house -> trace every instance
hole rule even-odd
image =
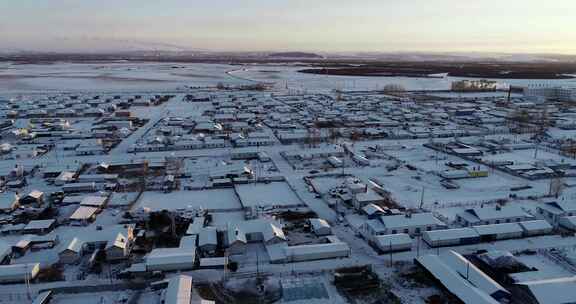
[[[108,202],[109,197],[105,196],[86,196],[81,201],[79,206],[92,207],[99,209],[101,209],[105,208]]]
[[[1,240],[0,241],[0,264],[3,264],[9,260],[10,260],[12,253],[12,247],[7,243]]]
[[[573,231],[576,231],[576,216],[564,216],[560,218],[559,218],[558,222],[557,222],[560,227]]]
[[[106,259],[109,261],[113,261],[125,259],[128,257],[131,247],[130,240],[120,232],[119,232],[114,239],[109,241],[106,245],[105,249],[106,255]]]
[[[372,189],[366,187],[364,192],[357,193],[352,196],[352,202],[355,208],[359,210],[361,209],[367,205],[372,204],[377,205],[381,204],[385,202],[385,199],[377,192]]]
[[[264,244],[272,244],[284,242],[287,240],[283,230],[278,226],[272,223],[269,224],[264,226],[262,232]]]
[[[444,223],[438,219],[431,213],[415,213],[413,214],[407,213],[403,215],[381,216],[380,219],[385,228],[385,234],[392,234],[405,233],[411,235],[418,235],[425,231],[437,230],[446,227]]]
[[[555,278],[523,282],[515,285],[522,289],[529,298],[525,299],[527,304],[561,304],[574,303],[574,299],[576,299],[576,276],[570,276],[568,277]]]
[[[572,202],[564,201],[557,201],[553,202],[545,202],[537,205],[537,213],[544,217],[547,220],[555,226],[558,226],[560,218],[568,216],[576,216],[576,203]]]
[[[116,182],[118,179],[119,175],[117,174],[83,174],[77,177],[77,182],[82,183],[86,183],[93,182],[97,183]]]
[[[69,218],[69,220],[72,225],[84,226],[94,221],[100,209],[95,207],[80,206],[76,210]]]
[[[385,253],[411,250],[412,246],[412,238],[407,234],[401,233],[399,234],[377,235],[372,238],[372,242],[379,252],[380,253]]]
[[[186,232],[186,235],[198,235],[205,224],[205,217],[194,217],[192,223],[190,224],[189,225]]]
[[[376,219],[385,214],[385,210],[381,207],[377,205],[371,203],[369,204],[368,204],[362,208],[362,212],[369,218],[367,219]]]
[[[532,220],[534,221],[529,221],[519,222],[518,224],[523,228],[524,232],[524,236],[531,236],[544,235],[552,233],[553,229],[553,226],[549,224],[546,220]]]
[[[254,147],[246,147],[244,148],[237,148],[231,151],[231,159],[236,160],[240,160],[245,159],[243,160],[252,159],[257,159],[259,156],[259,149]]]
[[[189,248],[156,248],[147,255],[145,259],[146,267],[147,271],[174,271],[191,270],[195,267],[196,255],[196,251]]]
[[[536,218],[524,211],[521,207],[512,205],[512,206],[483,207],[477,208],[467,209],[456,215],[456,221],[464,226],[484,225],[506,223],[510,223],[533,220]]]
[[[15,245],[12,246],[12,251],[15,257],[20,257],[25,255],[28,250],[32,247],[32,243],[30,239],[27,238],[19,240]]]
[[[481,270],[473,264],[465,257],[459,253],[451,250],[441,254],[442,261],[452,269],[465,278],[472,284],[496,300],[501,303],[509,303],[511,299],[511,293],[502,286],[487,275]]]
[[[71,264],[75,263],[79,260],[83,253],[83,242],[77,238],[73,238],[68,244],[65,248],[58,253],[59,257],[59,264]]]
[[[465,276],[461,275],[460,272],[450,266],[438,255],[428,254],[415,258],[415,264],[419,266],[447,291],[463,303],[486,304],[501,304],[489,294],[476,285],[468,281]]]
[[[246,249],[247,240],[246,235],[240,228],[236,227],[232,228],[230,224],[225,234],[226,240],[225,244],[227,248],[228,255],[237,255],[244,254]]]
[[[49,219],[47,220],[38,220],[30,221],[24,228],[22,232],[25,234],[36,234],[38,235],[45,234],[53,230],[56,224],[56,220],[54,219]]]
[[[96,190],[96,183],[92,182],[88,183],[71,183],[63,185],[62,188],[63,192],[67,193],[86,192],[95,192]]]
[[[288,246],[284,247],[284,251],[286,258],[286,262],[297,262],[326,259],[341,258],[350,256],[350,247],[346,243],[342,242],[337,242],[335,243],[316,244],[310,245]]]
[[[58,186],[62,186],[68,183],[74,182],[76,178],[76,174],[75,172],[65,171],[60,172],[58,175],[54,180],[54,185]]]
[[[457,228],[453,229],[449,229],[430,231],[423,232],[422,238],[428,245],[432,247],[453,246],[465,245],[479,243],[480,241],[480,236],[474,229],[470,228]]]
[[[371,236],[380,235],[385,235],[387,231],[385,226],[383,225],[381,221],[375,219],[373,220],[368,220],[361,224],[358,228],[359,231],[362,236],[367,239],[371,239],[373,237]]]
[[[44,201],[44,193],[40,191],[36,190],[34,190],[29,193],[21,198],[20,200],[20,204],[23,205],[34,205],[39,206],[43,205]]]
[[[245,221],[236,225],[236,227],[246,235],[246,239],[248,243],[253,242],[263,242],[268,245],[273,244],[285,242],[287,240],[285,235],[281,227],[277,223],[265,220],[256,219],[256,220]]]
[[[196,235],[188,235],[184,236],[180,239],[179,248],[191,248],[195,249],[197,246],[197,242],[198,236]]]
[[[19,197],[12,193],[7,192],[0,194],[0,213],[9,213],[13,211],[19,207],[20,205],[19,201]]]
[[[475,226],[471,227],[478,233],[481,242],[489,242],[497,240],[502,240],[506,239],[519,238],[523,237],[524,229],[517,223],[506,223],[502,224],[496,224]]]
[[[192,277],[184,275],[180,275],[170,278],[167,286],[163,303],[166,304],[187,304],[191,303],[192,283]]]
[[[199,269],[224,269],[226,265],[227,261],[227,257],[213,257],[211,258],[201,258],[200,261],[199,265]]]
[[[198,236],[198,247],[201,252],[207,254],[212,254],[216,251],[218,244],[217,230],[213,227],[205,227],[201,229],[201,230]]]
[[[23,283],[31,281],[35,279],[40,271],[40,263],[31,263],[29,264],[0,265],[0,283]]]
[[[324,236],[332,234],[331,228],[327,221],[323,219],[318,218],[314,218],[309,220],[312,232],[314,232],[315,235],[320,236]]]

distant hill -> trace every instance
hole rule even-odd
[[[268,57],[275,58],[298,58],[315,59],[319,59],[324,57],[322,56],[314,53],[298,52],[280,52],[276,53],[272,53],[268,55]]]

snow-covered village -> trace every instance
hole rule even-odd
[[[417,89],[423,84],[412,78],[388,78],[380,86],[374,78],[334,78],[301,74],[292,67],[183,64],[177,68],[162,64],[52,65],[60,74],[47,74],[47,67],[6,65],[3,74],[21,75],[34,71],[45,78],[17,78],[0,98],[1,125],[0,188],[0,303],[151,303],[497,303],[560,304],[573,302],[576,297],[576,104],[543,91],[498,83],[498,87],[480,92],[457,91],[461,80],[446,78],[421,80],[437,82],[439,89]],[[146,68],[146,75],[170,81],[162,91],[147,82],[123,91],[95,79],[102,68],[125,80]],[[65,90],[69,80],[62,76],[72,70],[79,75],[76,88]],[[189,80],[182,75],[208,71],[215,78],[211,84],[201,76]],[[285,80],[271,84],[261,80],[273,70]],[[91,80],[99,90],[86,90]]]
[[[576,0],[399,1],[395,0],[251,0],[247,1],[147,0],[0,0],[0,304],[576,304]]]

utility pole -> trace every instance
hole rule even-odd
[[[466,280],[469,281],[469,275],[470,263],[468,260],[466,266],[467,266],[466,271]]]
[[[390,240],[389,245],[389,255],[390,267],[394,266],[393,265],[393,261],[392,244],[392,240]]]
[[[416,238],[417,244],[417,249],[416,247],[417,251],[417,257],[421,256],[419,255],[420,247],[420,236],[417,236],[417,240]]]
[[[420,204],[419,209],[422,209],[424,202],[425,187],[423,185],[422,189],[420,201]]]

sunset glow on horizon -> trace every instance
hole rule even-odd
[[[402,51],[449,52],[559,53],[576,55],[576,17],[576,0],[562,0],[537,1],[529,0],[484,0],[475,2],[450,0],[369,0],[355,1],[333,0],[276,0],[214,1],[178,0],[156,1],[130,0],[116,1],[112,0],[90,1],[56,0],[45,1],[31,0],[0,0],[0,9],[3,13],[0,22],[0,48],[45,51],[92,51],[121,49],[133,44],[146,45],[152,49],[170,48],[186,50],[245,51],[267,51],[290,50],[340,52],[397,52]]]

